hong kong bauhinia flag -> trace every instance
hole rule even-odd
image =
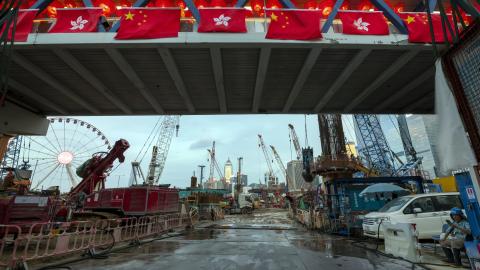
[[[102,14],[102,8],[63,8],[61,9],[57,9],[57,17],[56,22],[50,30],[49,33],[69,33],[92,32],[96,32],[98,27],[99,20]]]
[[[270,23],[267,31],[266,38],[269,39],[304,40],[310,40],[322,38],[320,27],[321,10],[296,10],[276,9],[272,9],[267,11],[267,15],[270,19]]]
[[[198,29],[198,32],[232,32],[243,33],[247,32],[246,24],[245,20],[246,16],[246,9],[242,8],[199,8],[200,17],[200,21]]]
[[[48,32],[51,33],[72,33],[93,32],[97,32],[98,24],[99,19],[102,15],[102,8],[58,8],[57,11],[57,21]]]
[[[342,23],[343,30],[343,34],[360,35],[389,35],[389,29],[386,20],[381,11],[376,12],[348,11],[339,11],[338,15]]]
[[[15,31],[14,35],[13,40],[17,42],[23,42],[27,41],[29,33],[32,31],[33,21],[36,16],[38,9],[21,9],[18,13],[17,20],[15,26]],[[7,41],[12,41],[12,36],[14,24],[9,25]],[[4,32],[5,26],[0,32]]]
[[[122,16],[120,22],[120,26],[114,39],[149,39],[173,37],[177,37],[180,29],[180,8],[125,8],[121,10]]]
[[[399,13],[400,16],[404,21],[408,31],[408,41],[414,43],[432,43],[432,39],[430,30],[430,26],[427,13],[423,12],[419,12],[413,13]],[[445,42],[445,37],[443,33],[442,27],[442,23],[441,19],[440,14],[435,13],[431,14],[433,29],[434,37],[436,42],[440,43]],[[450,32],[446,30],[448,40],[451,41],[452,39]]]

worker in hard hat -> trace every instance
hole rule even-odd
[[[445,232],[445,235],[440,242],[445,254],[448,262],[453,263],[460,266],[462,265],[460,253],[461,250],[464,246],[464,242],[466,237],[471,234],[470,226],[463,212],[460,208],[455,207],[450,210],[450,216],[453,222],[447,220],[449,227]]]

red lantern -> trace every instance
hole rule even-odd
[[[208,3],[204,0],[198,0],[196,4],[197,8],[201,8],[208,7]]]
[[[102,8],[103,12],[102,16],[103,15],[107,17],[111,15],[115,15],[117,11],[116,3],[111,0],[94,0],[93,3],[94,6]]]
[[[276,9],[281,8],[282,6],[278,0],[268,0],[267,3],[267,8]]]
[[[264,4],[263,0],[250,0],[250,3],[253,13],[258,16],[262,16],[264,13],[263,8],[264,10]]]
[[[362,0],[358,6],[358,10],[367,11],[373,10],[374,9],[373,6],[370,1],[366,0]]]
[[[334,4],[332,0],[322,0],[318,5],[318,7],[317,8],[322,11],[322,16],[326,18],[332,12]]]
[[[318,8],[317,6],[317,2],[314,0],[309,0],[305,2],[304,7],[306,9],[313,10]]]
[[[62,8],[64,7],[62,3],[59,2],[61,1],[56,0],[54,1],[52,1],[48,7],[47,5],[46,11],[48,15],[48,17],[53,18],[55,18],[57,13],[56,9],[58,8]]]
[[[177,6],[182,9],[185,9],[186,7],[186,5],[184,1],[182,0],[177,0],[176,2],[176,6]]]
[[[174,7],[174,5],[173,0],[155,0],[155,6],[158,7],[164,8],[169,7]]]
[[[210,6],[211,5],[213,7],[219,8],[224,7],[226,7],[226,4],[224,0],[211,0]]]
[[[340,10],[350,10],[350,3],[346,0],[345,0],[340,7]]]

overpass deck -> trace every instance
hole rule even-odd
[[[31,33],[27,42],[17,43],[12,59],[9,99],[37,113],[47,115],[135,115],[158,114],[226,114],[271,113],[291,113],[298,114],[323,112],[358,113],[434,113],[434,79],[433,54],[430,45],[407,43],[407,35],[393,34],[386,36],[355,36],[336,33],[333,29],[324,35],[322,40],[308,42],[264,39],[264,23],[248,23],[249,33],[242,34],[181,32],[177,38],[120,41],[114,39],[114,33],[55,34]]]

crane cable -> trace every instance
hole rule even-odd
[[[145,157],[148,150],[152,144],[154,140],[159,133],[160,132],[156,132],[158,128],[160,121],[163,118],[161,117],[160,116],[150,133],[139,152],[135,158],[134,160],[137,161],[139,157],[142,153],[143,150],[144,152],[139,162],[141,163],[142,162],[144,157]],[[150,140],[151,136],[152,138],[152,141],[147,145],[147,144]],[[153,137],[152,136],[154,134],[155,134]],[[144,150],[145,148],[145,152]]]

